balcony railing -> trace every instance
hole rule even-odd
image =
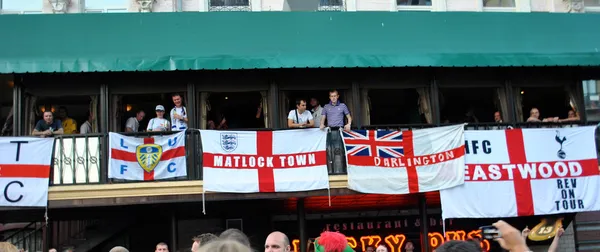
[[[209,11],[251,11],[250,0],[209,0]]]
[[[103,146],[108,143],[108,134],[91,134],[87,135],[68,135],[57,137],[55,142],[51,185],[110,183],[124,183],[132,181],[112,180],[107,178],[108,161],[108,155],[104,152],[109,150]],[[202,180],[202,148],[199,130],[187,130],[186,137],[187,177],[176,178],[170,180]],[[328,171],[330,175],[346,174],[346,163],[344,146],[340,135],[336,130],[327,134],[327,149]],[[513,128],[547,128],[576,127],[586,124],[580,123],[510,123],[504,124],[488,123],[466,124],[465,130],[495,130]],[[433,127],[438,125],[424,124],[410,125],[366,125],[362,129],[395,130],[412,130]],[[161,133],[144,133],[124,134],[129,136],[145,137],[153,135],[172,134],[167,132]],[[591,122],[587,125],[597,125]]]
[[[344,11],[345,9],[344,0],[320,0],[318,8],[318,11]]]

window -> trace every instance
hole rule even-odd
[[[419,88],[417,89],[377,89],[367,90],[367,107],[363,106],[363,109],[367,109],[369,118],[364,119],[365,124],[374,125],[387,125],[410,124],[423,124],[432,119],[426,118],[432,114],[421,113],[421,102],[424,101],[428,102],[429,97],[421,97],[428,96],[428,88]]]
[[[430,0],[397,0],[397,5],[400,6],[430,6],[432,5],[432,1]]]
[[[598,91],[600,90],[600,80],[588,80],[583,82],[583,90],[585,110],[586,115],[588,121],[600,121],[600,95]]]
[[[40,0],[0,0],[0,8],[1,13],[6,14],[37,14],[42,13],[42,8],[43,2]]]
[[[0,76],[0,136],[12,136],[13,132],[13,124],[12,126],[13,121],[12,117],[13,97],[13,92],[14,82],[10,79],[9,79],[4,76]]]
[[[566,93],[564,87],[523,87],[515,89],[515,99],[517,110],[517,120],[521,122],[525,122],[529,119],[531,110],[534,108],[538,109],[539,113],[538,119],[544,121],[542,120],[552,121],[553,118],[564,119],[568,118],[569,110],[576,109],[577,102],[571,100],[570,96],[577,97],[567,91]]]
[[[586,12],[600,12],[600,0],[584,0],[584,7]]]
[[[124,0],[85,0],[85,13],[110,13],[127,12],[128,6],[127,7],[128,1]]]
[[[320,0],[318,10],[321,11],[340,11],[344,10],[344,0]]]
[[[397,10],[403,10],[422,11],[430,11],[432,6],[432,0],[396,0]]]
[[[515,0],[483,0],[483,7],[515,7]]]
[[[206,96],[205,106],[207,110],[205,115],[203,115],[203,123],[207,129],[251,129],[264,128],[266,124],[264,111],[266,102],[266,92],[254,91],[247,92],[206,92],[204,96]]]
[[[209,0],[209,11],[251,11],[250,2],[250,0]]]
[[[447,88],[439,88],[441,116],[442,123],[468,123],[495,122],[494,116],[495,112],[500,112],[503,122],[508,121],[508,104],[506,104],[506,96],[502,87],[491,87]]]
[[[584,6],[587,7],[600,7],[600,0],[584,0]]]

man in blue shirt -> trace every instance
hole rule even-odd
[[[327,121],[327,127],[344,127],[344,131],[345,130],[349,131],[351,125],[352,119],[349,111],[347,106],[339,101],[339,94],[337,90],[333,90],[329,92],[330,103],[325,105],[322,110],[322,116],[320,124],[320,128],[323,129],[325,128],[325,121]],[[347,117],[347,122],[348,123],[344,124],[344,117]]]
[[[43,115],[43,119],[38,121],[32,133],[33,136],[39,136],[43,138],[46,137],[50,137],[55,135],[59,135],[63,134],[63,129],[62,124],[60,120],[55,120],[52,112],[46,111]]]

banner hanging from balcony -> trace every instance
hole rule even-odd
[[[577,128],[516,129],[489,131],[465,131],[466,154],[465,181],[463,185],[441,191],[442,214],[443,218],[495,218],[568,213],[600,210],[600,179],[595,142],[595,127],[575,127]]]
[[[403,194],[434,191],[459,185],[464,183],[464,125],[458,125],[408,131],[386,131],[368,130],[342,131],[343,140],[345,145],[348,168],[348,188],[363,193],[388,194]]]
[[[180,132],[175,134],[164,136],[157,136],[142,138],[121,135],[121,134],[110,132],[109,137],[110,147],[108,177],[114,179],[134,180],[138,181],[145,180],[156,180],[187,176],[186,156],[185,147],[185,132]]]
[[[0,172],[0,202],[0,206],[19,207],[46,207],[48,200],[48,193],[50,170],[50,166],[52,158],[52,150],[54,142],[54,138],[31,138],[9,137],[0,137]]]
[[[314,128],[308,129],[273,131],[226,131],[200,130],[203,150],[203,174],[205,191],[241,193],[268,192],[290,192],[329,189],[326,152],[326,144],[327,132]]]

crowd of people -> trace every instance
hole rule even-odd
[[[261,249],[253,249],[248,236],[238,229],[227,229],[219,235],[208,233],[202,234],[193,238],[191,252],[255,252]],[[527,228],[521,231],[501,220],[491,225],[497,230],[491,237],[483,237],[495,240],[504,249],[511,252],[527,252],[531,251],[526,244],[527,236],[529,232]],[[345,236],[338,232],[324,231],[319,237],[314,240],[311,251],[316,252],[356,252],[349,245]],[[432,251],[437,252],[482,252],[479,239],[465,241],[453,240],[444,243]],[[265,240],[263,248],[265,252],[291,252],[292,248],[290,240],[287,235],[278,231],[269,234]],[[0,242],[0,252],[22,252],[12,244],[5,242]],[[548,251],[553,252],[557,251],[558,241],[564,230],[559,229]],[[368,247],[367,252],[393,252],[393,249],[389,249],[383,244],[379,244],[375,251],[373,247]],[[156,245],[155,252],[169,252],[169,248],[166,243],[162,242]],[[117,246],[112,248],[109,252],[129,252],[128,249],[122,246]],[[412,251],[413,247],[404,247],[408,251]],[[57,252],[54,248],[48,252]],[[65,252],[75,252],[72,249]]]

